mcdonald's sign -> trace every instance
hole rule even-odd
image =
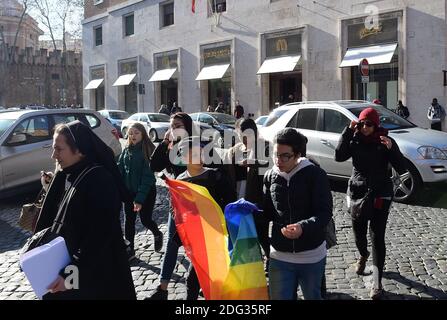
[[[276,45],[276,51],[278,52],[287,51],[288,49],[288,43],[286,39],[282,38],[278,39],[277,38]]]

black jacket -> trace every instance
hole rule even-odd
[[[161,142],[156,148],[153,153],[151,157],[150,167],[153,172],[160,172],[166,169],[167,172],[175,177],[186,170],[186,166],[180,166],[172,164],[169,158],[169,151],[167,142]]]
[[[223,212],[226,205],[237,200],[235,188],[232,187],[228,178],[224,173],[217,169],[207,169],[205,172],[197,176],[189,177],[185,172],[179,175],[177,179],[180,180],[196,184],[205,187],[213,198],[219,205],[222,209]]]
[[[264,177],[264,214],[266,218],[273,221],[271,241],[271,245],[278,251],[287,252],[299,252],[314,249],[321,245],[325,239],[326,235],[326,227],[332,215],[332,197],[327,176],[324,170],[310,163],[307,159],[300,163],[301,169],[295,172],[288,181],[274,168],[268,171]],[[293,223],[299,222],[304,232],[299,238],[294,240],[289,239],[283,236],[281,232],[281,228]],[[304,163],[309,164],[303,167]]]
[[[340,162],[345,161],[352,157],[353,169],[348,188],[348,193],[356,199],[363,196],[356,191],[361,193],[366,192],[362,185],[363,181],[374,197],[392,197],[394,193],[389,164],[400,174],[406,173],[407,169],[404,156],[402,155],[396,142],[391,137],[392,147],[390,150],[384,145],[380,143],[363,143],[358,136],[354,135],[354,131],[348,127],[342,133],[338,146],[335,151],[335,161]],[[358,188],[363,190],[353,190]]]
[[[65,240],[69,253],[72,257],[72,264],[78,267],[79,273],[79,290],[70,290],[54,294],[48,294],[43,298],[50,299],[136,299],[134,285],[122,235],[120,216],[121,202],[118,189],[111,174],[103,166],[92,170],[80,181],[72,197],[68,202],[64,225],[59,233]],[[66,178],[69,173],[68,181],[73,183],[77,176],[88,166],[94,165],[86,161],[82,161],[66,169],[56,173],[40,214],[36,232],[52,225],[63,193]]]

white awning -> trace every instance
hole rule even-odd
[[[128,85],[132,82],[136,75],[137,74],[124,74],[126,75],[121,75],[115,82],[113,85],[114,86],[124,86]]]
[[[156,71],[152,76],[149,81],[150,82],[161,81],[165,81],[171,79],[171,78],[177,69],[175,68],[171,69],[165,69]]]
[[[223,77],[230,65],[231,64],[225,64],[223,65],[216,65],[203,67],[196,79],[197,80],[221,79]]]
[[[286,72],[293,71],[301,58],[301,54],[296,56],[287,56],[268,59],[265,60],[256,74],[266,74],[271,73]]]
[[[397,47],[397,43],[393,43],[395,44],[377,45],[373,46],[356,48],[352,48],[348,49],[339,67],[345,67],[358,66],[361,60],[365,58],[368,60],[369,64],[373,65],[375,64],[390,63]]]
[[[87,90],[96,89],[100,86],[104,79],[94,79],[96,80],[91,80],[84,89]]]

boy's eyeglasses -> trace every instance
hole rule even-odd
[[[283,162],[288,162],[291,158],[295,157],[295,154],[285,153],[280,154],[274,153],[275,154],[273,156],[277,159],[281,160]]]

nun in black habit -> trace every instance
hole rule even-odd
[[[65,239],[69,253],[72,258],[71,267],[61,270],[60,275],[50,287],[50,291],[42,299],[137,299],[125,248],[120,221],[121,204],[129,195],[118,171],[112,150],[85,125],[78,121],[56,126],[53,138],[53,152],[52,157],[56,162],[56,171],[43,204],[36,226],[35,233],[53,225],[59,208],[66,209],[65,219],[61,225],[59,234]],[[71,270],[77,270],[78,278],[72,278],[76,274]],[[73,183],[78,179],[77,184]]]

